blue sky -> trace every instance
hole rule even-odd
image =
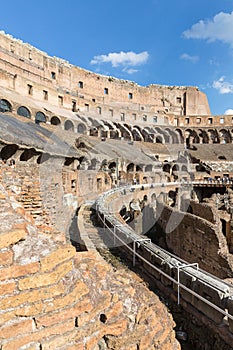
[[[233,0],[94,0],[6,0],[1,0],[0,25],[2,30],[46,52],[50,55],[64,58],[73,64],[98,73],[133,81],[140,85],[146,86],[150,84],[196,86],[207,94],[212,114],[215,115],[227,113],[233,114]]]

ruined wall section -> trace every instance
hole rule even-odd
[[[226,240],[222,232],[222,228],[220,220],[216,215],[215,220],[215,224],[195,215],[186,212],[182,212],[158,202],[155,212],[159,213],[159,217],[155,217],[158,223],[165,233],[165,237],[168,249],[176,255],[189,262],[190,263],[198,263],[202,269],[222,279],[232,277],[233,261],[231,254],[229,252]]]
[[[200,112],[204,114],[209,114],[209,106],[204,94],[195,87],[180,87],[172,86],[152,85],[145,87],[140,86],[133,82],[118,79],[106,76],[99,75],[72,65],[66,61],[58,58],[52,57],[28,44],[24,44],[23,42],[1,32],[0,34],[1,44],[1,49],[0,69],[2,80],[2,86],[16,91],[27,97],[30,84],[33,88],[33,92],[29,97],[57,106],[62,105],[63,108],[72,109],[79,109],[84,112],[92,112],[96,115],[100,114],[104,118],[113,117],[110,109],[114,109],[115,113],[114,117],[128,110],[130,120],[134,123],[140,113],[137,122],[145,122],[153,123],[153,114],[158,118],[160,123],[164,124],[168,123],[168,117],[163,117],[167,114],[183,115],[187,112],[195,115]],[[48,93],[46,99],[44,90]],[[186,105],[189,100],[191,101],[189,106]]]
[[[76,253],[71,245],[56,241],[53,235],[48,235],[39,231],[33,224],[33,220],[24,210],[15,199],[15,194],[1,185],[0,192],[0,217],[1,221],[0,234],[0,296],[1,300],[0,321],[0,346],[2,350],[15,350],[20,348],[48,350],[80,349],[93,350],[97,348],[131,350],[146,350],[154,348],[172,350],[179,350],[180,346],[175,337],[173,321],[166,308],[153,293],[149,291],[139,278],[132,273],[128,274],[124,269],[115,269],[104,261],[96,251]]]
[[[29,163],[18,163],[13,168],[8,165],[1,165],[0,170],[0,180],[6,189],[14,194],[18,202],[20,202],[24,208],[26,212],[30,214],[34,220],[35,225],[39,228],[48,233],[55,232],[59,233],[61,232],[65,233],[68,229],[71,221],[72,216],[77,207],[77,199],[76,194],[72,197],[73,203],[68,201],[66,197],[68,194],[66,190],[63,186],[61,166],[59,168],[59,161],[54,158],[52,166],[47,162],[40,165]],[[73,208],[71,204],[76,204]]]

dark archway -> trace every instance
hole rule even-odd
[[[78,123],[77,132],[81,134],[86,134],[87,132],[87,128],[85,124],[81,123],[79,125]]]
[[[7,160],[13,156],[16,152],[18,150],[18,146],[15,144],[10,144],[12,145],[7,145],[3,147],[0,153],[0,155],[1,159],[6,160]]]
[[[24,106],[20,106],[17,111],[17,114],[20,116],[22,116],[30,119],[31,118],[31,114],[28,108]]]
[[[36,113],[35,118],[35,122],[36,124],[40,124],[41,122],[45,123],[46,121],[46,117],[44,113],[39,111],[39,112]]]
[[[61,124],[61,120],[56,116],[53,116],[51,119],[51,124],[54,125],[60,125]]]
[[[74,127],[73,123],[69,120],[66,120],[64,124],[64,129],[67,131],[74,131]]]
[[[12,107],[9,101],[5,100],[6,99],[1,99],[0,102],[0,112],[10,112],[12,111]]]
[[[40,153],[38,152],[33,148],[28,149],[24,150],[25,151],[21,154],[20,159],[20,161],[27,161],[35,156],[36,156]]]

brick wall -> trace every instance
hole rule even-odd
[[[0,232],[0,296],[1,300],[0,323],[0,345],[2,350],[14,350],[24,348],[37,350],[54,349],[78,349],[93,350],[100,347],[107,349],[135,350],[163,349],[179,350],[180,346],[175,338],[173,328],[174,324],[166,308],[153,293],[149,291],[142,281],[135,275],[121,267],[115,269],[101,258],[99,254],[95,251],[76,253],[75,249],[69,244],[56,240],[55,236],[46,234],[43,230],[36,228],[31,217],[16,200],[17,196],[16,188],[10,188],[5,181],[6,191],[1,182],[0,195],[0,217],[1,221]],[[13,170],[8,170],[13,177]],[[17,174],[21,173],[18,168]]]

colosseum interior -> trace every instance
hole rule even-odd
[[[72,65],[63,59],[53,57],[1,31],[0,36],[0,159],[0,202],[0,290],[1,298],[0,323],[0,346],[1,350],[26,349],[90,350],[107,349],[129,350],[176,349],[233,349],[233,344],[233,151],[233,116],[227,115],[212,116],[210,111],[207,96],[196,87],[151,85],[145,87],[109,76],[99,75]],[[146,271],[138,253],[144,249],[142,242],[148,242],[180,259],[178,275],[185,264],[196,266],[216,281],[210,292],[206,292],[196,276],[184,283],[188,289],[195,282],[192,296],[180,293],[180,285],[159,272],[151,276],[151,265]],[[136,236],[130,241],[131,253],[122,248],[120,243],[115,249],[115,234],[119,226],[129,227]],[[164,301],[170,295],[178,311],[183,310],[187,318],[177,319]],[[196,299],[201,292],[208,300],[223,310],[222,314]],[[114,245],[105,226],[107,222],[114,230]],[[178,273],[168,266],[166,271],[173,280]],[[223,283],[224,292],[216,292],[217,283]],[[102,201],[105,206],[101,213]]]

